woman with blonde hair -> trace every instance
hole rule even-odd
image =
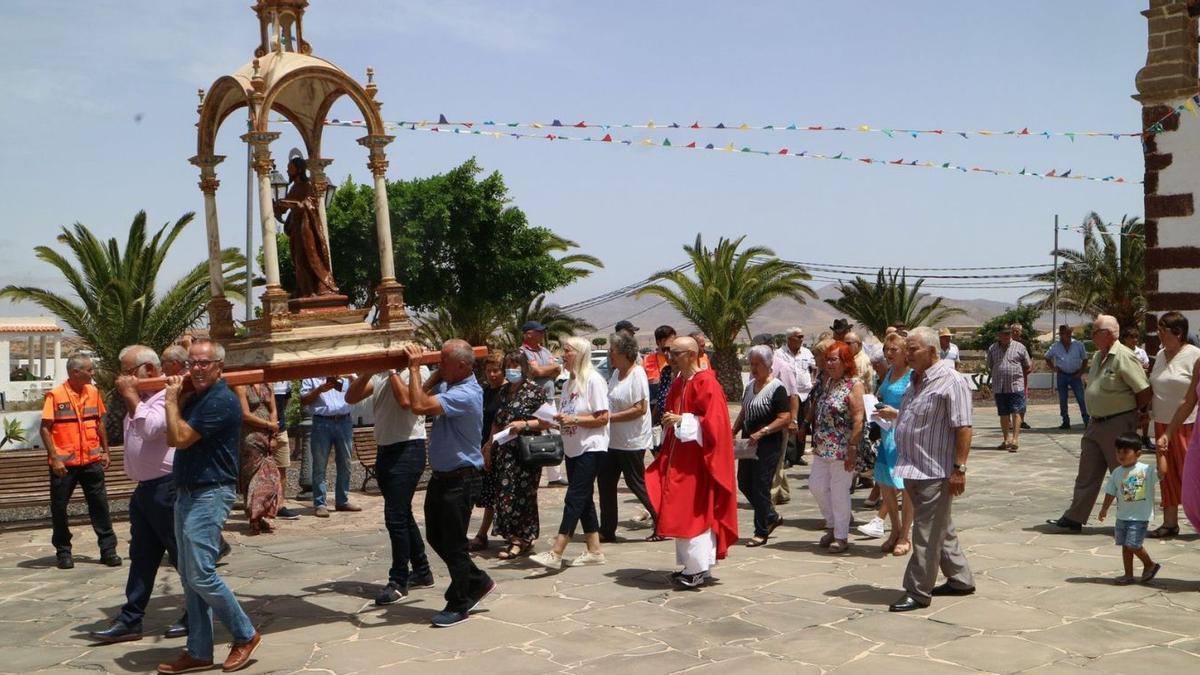
[[[563,516],[552,549],[531,557],[531,561],[551,569],[562,569],[563,553],[577,525],[581,525],[585,535],[587,550],[572,561],[573,566],[603,564],[605,559],[600,547],[600,527],[593,496],[598,469],[609,445],[609,415],[608,388],[604,377],[593,368],[590,358],[591,344],[583,338],[571,337],[563,341],[563,367],[571,374],[562,391],[558,413],[555,418],[562,436],[568,480]]]

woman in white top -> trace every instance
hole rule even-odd
[[[587,550],[571,563],[576,566],[602,564],[606,561],[600,549],[599,523],[593,498],[593,492],[599,465],[609,446],[609,409],[607,386],[603,377],[593,368],[590,358],[590,343],[583,338],[571,337],[563,341],[563,366],[571,375],[563,388],[556,421],[561,432],[568,478],[562,521],[552,549],[531,557],[533,562],[552,569],[561,569],[563,553],[576,526],[581,525],[586,537]]]
[[[609,415],[609,449],[601,459],[598,475],[598,487],[600,507],[600,539],[602,543],[614,541],[618,519],[618,505],[617,488],[618,480],[623,474],[626,487],[635,495],[654,521],[655,512],[647,494],[644,478],[645,455],[652,442],[648,378],[643,368],[637,364],[638,348],[635,339],[623,333],[610,335],[608,356],[612,372],[608,383]],[[655,534],[651,534],[646,541],[663,541]]]
[[[1178,512],[1182,497],[1184,464],[1196,414],[1193,406],[1189,406],[1180,423],[1167,430],[1191,390],[1193,373],[1200,358],[1200,349],[1185,342],[1188,331],[1188,319],[1178,312],[1167,312],[1158,319],[1158,333],[1162,347],[1156,356],[1150,375],[1150,382],[1153,392],[1152,413],[1157,441],[1157,452],[1166,456],[1168,470],[1161,477],[1163,524],[1147,534],[1153,538],[1177,536],[1179,532]]]

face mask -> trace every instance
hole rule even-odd
[[[505,378],[507,382],[512,383],[519,383],[522,379],[522,371],[519,369],[505,369]]]

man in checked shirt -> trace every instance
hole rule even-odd
[[[906,493],[914,508],[912,551],[903,580],[905,596],[890,606],[890,611],[903,612],[928,607],[933,596],[969,595],[975,592],[974,579],[957,537],[951,518],[952,499],[964,493],[966,482],[966,465],[972,437],[972,409],[971,394],[965,380],[955,370],[952,362],[939,358],[940,348],[937,332],[927,327],[918,327],[909,332],[906,339],[909,363],[913,370],[912,383],[902,400],[899,411],[885,406],[878,414],[885,419],[895,420],[898,452],[896,474],[904,479]],[[939,569],[948,578],[945,583],[935,586]]]

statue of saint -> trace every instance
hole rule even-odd
[[[291,187],[284,199],[276,201],[274,206],[276,218],[286,213],[284,233],[288,236],[290,252],[295,272],[297,298],[338,294],[338,289],[332,274],[329,253],[319,215],[317,195],[308,177],[306,160],[302,157],[294,157],[288,162],[287,171]]]

